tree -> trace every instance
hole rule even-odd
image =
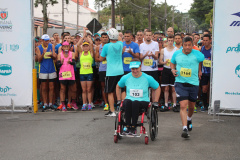
[[[43,14],[43,19],[44,23],[43,30],[43,34],[46,34],[47,32],[48,24],[47,9],[47,8],[49,4],[53,5],[58,3],[58,1],[56,0],[35,0],[35,4],[34,2],[35,7],[38,7],[39,4],[41,4],[43,8],[42,12]],[[69,1],[70,0],[65,0],[68,5]]]

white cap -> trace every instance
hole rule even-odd
[[[112,28],[108,31],[109,39],[114,40],[118,40],[119,33],[118,32],[115,28]]]
[[[44,41],[50,40],[50,39],[49,35],[45,34],[43,35],[42,35],[41,39],[46,40]]]

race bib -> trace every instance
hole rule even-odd
[[[52,54],[50,53],[52,52],[46,52],[44,55],[44,59],[50,59],[52,57],[47,56]]]
[[[131,60],[132,60],[132,57],[124,57],[124,64],[130,64]]]
[[[151,59],[144,59],[143,65],[144,64],[146,66],[152,66],[153,64],[153,60]]]
[[[130,49],[133,53],[133,49],[126,48],[125,51],[125,52],[129,52]]]
[[[166,64],[166,66],[170,66],[171,59],[167,59],[168,61]]]
[[[90,69],[91,65],[91,63],[87,62],[83,62],[83,69]]]
[[[184,77],[191,77],[192,71],[191,69],[185,68],[181,68],[180,73],[181,76]]]
[[[101,62],[103,63],[101,64],[107,64],[107,61],[105,60]]]
[[[211,67],[211,60],[204,60],[203,62],[203,66],[206,67]]]
[[[67,72],[62,72],[62,78],[65,78],[63,79],[67,78],[71,78],[72,76],[71,71],[65,71]]]
[[[143,90],[141,89],[130,89],[130,96],[131,96],[136,98],[143,97]]]

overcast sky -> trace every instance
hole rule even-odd
[[[193,0],[166,0],[168,5],[172,5],[176,6],[176,10],[179,10],[181,12],[186,12],[190,9],[191,5],[192,2],[193,4]],[[94,7],[94,4],[95,0],[88,0],[89,2],[90,8],[96,10]],[[160,3],[165,2],[165,0],[155,0],[155,3]]]

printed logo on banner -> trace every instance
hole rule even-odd
[[[226,51],[226,53],[230,52],[234,52],[239,53],[240,51],[240,43],[237,43],[239,44],[235,47],[228,47]]]
[[[0,64],[0,75],[5,76],[11,75],[12,73],[12,67],[10,65],[6,64]]]
[[[7,19],[8,15],[8,11],[5,11],[8,9],[0,9],[0,19],[4,20]]]
[[[238,65],[235,70],[235,74],[240,78],[240,65]]]
[[[0,85],[0,96],[17,96],[17,94],[12,93],[8,93],[10,92],[12,88],[8,86],[2,87]]]
[[[0,54],[3,54],[4,46],[4,44],[2,43],[0,43]]]
[[[8,13],[7,8],[3,9],[0,8],[0,32],[12,32],[12,28],[13,26],[11,21],[7,21],[6,19],[8,18]]]
[[[13,44],[7,45],[9,44],[0,43],[0,54],[5,54],[3,53],[8,52],[8,50],[15,52],[19,50],[19,48],[20,48],[18,44]]]
[[[13,51],[17,51],[19,49],[19,45],[17,44],[14,44],[10,45],[10,50]]]
[[[234,21],[229,25],[232,26],[240,26],[240,21]],[[240,12],[232,14],[233,15],[240,17]]]

